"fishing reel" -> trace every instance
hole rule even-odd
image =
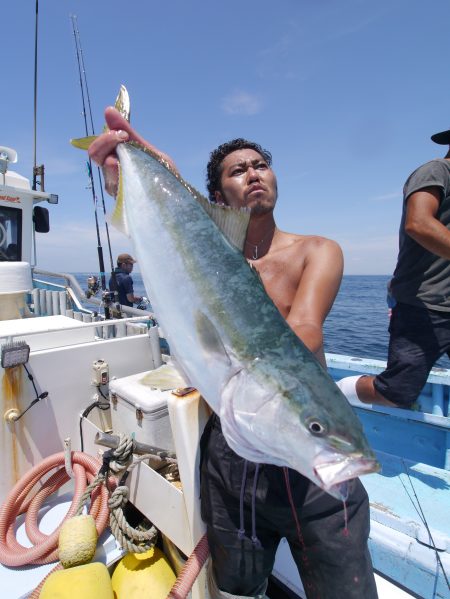
[[[94,296],[98,293],[100,286],[98,279],[99,278],[94,275],[92,275],[87,278],[87,282],[88,288],[86,292],[86,298],[88,299],[93,296]]]
[[[136,307],[137,309],[144,310],[148,310],[150,306],[150,302],[148,298],[144,296],[140,298],[140,300]]]
[[[115,318],[122,318],[122,313],[117,291],[104,290],[102,293],[102,304],[105,309],[105,313],[107,310],[110,314],[110,317]]]

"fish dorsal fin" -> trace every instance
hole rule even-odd
[[[134,141],[126,142],[126,143],[148,154],[155,159],[167,169],[194,197],[221,231],[228,241],[237,249],[242,252],[244,247],[248,225],[250,218],[250,210],[246,208],[235,209],[228,206],[211,202],[184,179],[180,175],[172,166],[157,153],[146,147]]]
[[[223,343],[219,333],[212,322],[204,312],[198,311],[195,316],[196,329],[201,341],[201,345],[207,354],[212,354],[222,362],[227,365],[231,365],[231,361],[227,351]]]
[[[250,216],[250,210],[246,209],[235,209],[228,206],[209,202],[206,198],[202,197],[200,202],[207,213],[219,228],[223,234],[232,245],[241,252],[243,252]]]

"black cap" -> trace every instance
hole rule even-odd
[[[445,130],[447,131],[440,132],[435,134],[431,136],[431,140],[436,143],[442,145],[450,145],[450,130]]]

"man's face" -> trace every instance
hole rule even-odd
[[[272,211],[275,205],[277,197],[277,181],[274,173],[262,156],[253,149],[246,148],[234,151],[226,156],[222,163],[221,182],[221,191],[216,191],[215,195],[217,203],[224,203],[235,208],[246,207],[250,208],[253,214],[262,214]]]
[[[133,269],[134,264],[130,262],[127,262],[122,264],[122,270],[124,270],[126,272],[131,273],[131,272]]]

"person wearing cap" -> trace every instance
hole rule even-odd
[[[433,365],[444,354],[450,355],[450,148],[444,157],[434,159],[417,168],[407,179],[403,191],[403,210],[399,234],[399,250],[396,268],[389,285],[392,309],[389,328],[390,338],[386,370],[376,376],[356,376],[343,378],[338,384],[349,399],[404,408],[411,408],[424,386]],[[433,142],[442,145],[450,146],[450,129],[430,136]]]
[[[131,255],[126,253],[121,253],[117,259],[117,266],[114,270],[109,281],[109,287],[110,291],[117,291],[119,298],[119,304],[131,307],[135,303],[140,303],[143,298],[134,295],[133,280],[130,273],[132,272],[136,260]]]

